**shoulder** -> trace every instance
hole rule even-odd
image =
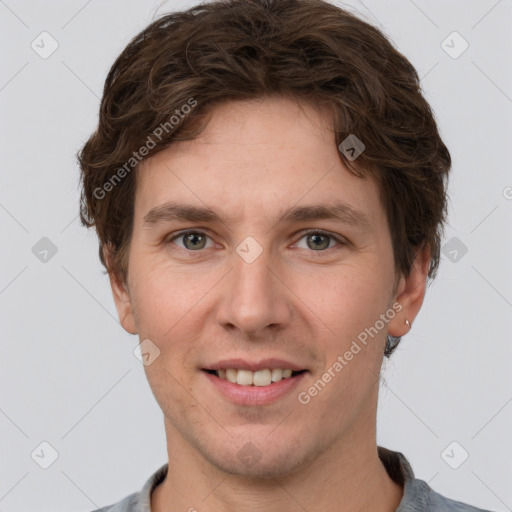
[[[139,502],[140,492],[136,492],[127,496],[119,502],[97,509],[90,512],[137,512],[137,505]]]
[[[120,501],[116,503],[97,509],[91,512],[150,512],[151,494],[154,489],[164,480],[167,473],[168,465],[166,462],[150,476],[144,484],[141,491],[132,493]]]
[[[462,502],[447,498],[436,492],[424,481],[415,477],[414,472],[409,462],[401,452],[394,451],[378,446],[378,455],[392,480],[403,487],[404,491],[402,499],[398,507],[395,512],[494,512],[492,511],[478,508]]]
[[[435,491],[425,482],[419,479],[415,479],[408,482],[408,501],[399,507],[396,512],[417,512],[421,511],[430,512],[494,512],[489,510],[478,508],[469,504],[445,497]]]
[[[431,493],[431,508],[432,512],[436,511],[463,512],[493,512],[486,509],[481,509],[465,503],[451,499],[445,497],[432,490]]]

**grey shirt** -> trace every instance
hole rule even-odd
[[[442,496],[430,488],[426,482],[415,478],[412,468],[403,454],[399,452],[395,452],[379,446],[378,451],[379,456],[389,475],[396,483],[404,487],[403,498],[395,512],[493,512],[488,510],[480,509],[461,502],[452,500]],[[166,463],[157,470],[146,482],[140,492],[133,493],[115,504],[98,509],[92,512],[151,512],[150,505],[151,491],[164,480],[167,473],[168,464]]]

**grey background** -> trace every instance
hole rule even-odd
[[[0,0],[1,73],[0,78],[1,137],[0,212],[2,247],[0,254],[0,304],[2,337],[0,361],[0,512],[87,510],[112,503],[137,490],[166,459],[163,418],[146,381],[142,365],[132,353],[139,340],[120,328],[108,281],[99,264],[95,233],[80,226],[78,218],[78,172],[74,154],[95,128],[104,79],[115,58],[134,35],[160,14],[196,4],[181,2],[75,0],[71,1]],[[387,33],[419,71],[426,96],[435,111],[441,133],[453,156],[450,211],[445,252],[437,279],[428,290],[422,310],[392,359],[385,364],[378,418],[378,443],[407,455],[417,475],[443,495],[497,511],[512,510],[512,404],[510,324],[512,309],[511,261],[512,175],[509,155],[512,113],[511,31],[512,1],[369,0],[345,3]],[[469,43],[469,48],[456,59],[449,56],[440,43],[455,30]],[[46,30],[60,45],[48,59],[41,58],[30,46]],[[451,468],[441,454],[454,440],[459,444],[448,449],[452,465],[466,449],[470,457],[456,469]],[[42,261],[38,241],[46,236],[58,250]],[[51,459],[51,449],[41,443],[48,442],[59,455],[46,470],[39,466]]]

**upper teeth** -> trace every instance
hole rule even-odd
[[[259,370],[254,372],[249,370],[235,369],[221,369],[216,371],[217,376],[232,383],[236,383],[242,385],[247,385],[264,386],[269,385],[273,382],[277,382],[292,375],[292,369],[283,369],[275,368],[273,369],[267,369]]]

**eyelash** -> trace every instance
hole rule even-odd
[[[321,230],[315,229],[311,229],[306,231],[301,234],[299,241],[306,236],[314,234],[321,235],[334,240],[338,243],[336,246],[321,250],[316,251],[310,250],[311,253],[319,253],[318,256],[322,256],[322,253],[326,253],[329,249],[334,249],[339,246],[345,246],[349,244],[343,239],[328,232]],[[209,235],[203,231],[199,230],[186,230],[178,233],[167,239],[165,243],[168,244],[173,243],[177,239],[182,238],[187,235],[192,234],[197,234],[204,235],[211,239]],[[198,253],[198,255],[206,249],[199,249],[195,251],[191,250],[182,247],[176,246],[181,250],[185,251],[188,253]]]

